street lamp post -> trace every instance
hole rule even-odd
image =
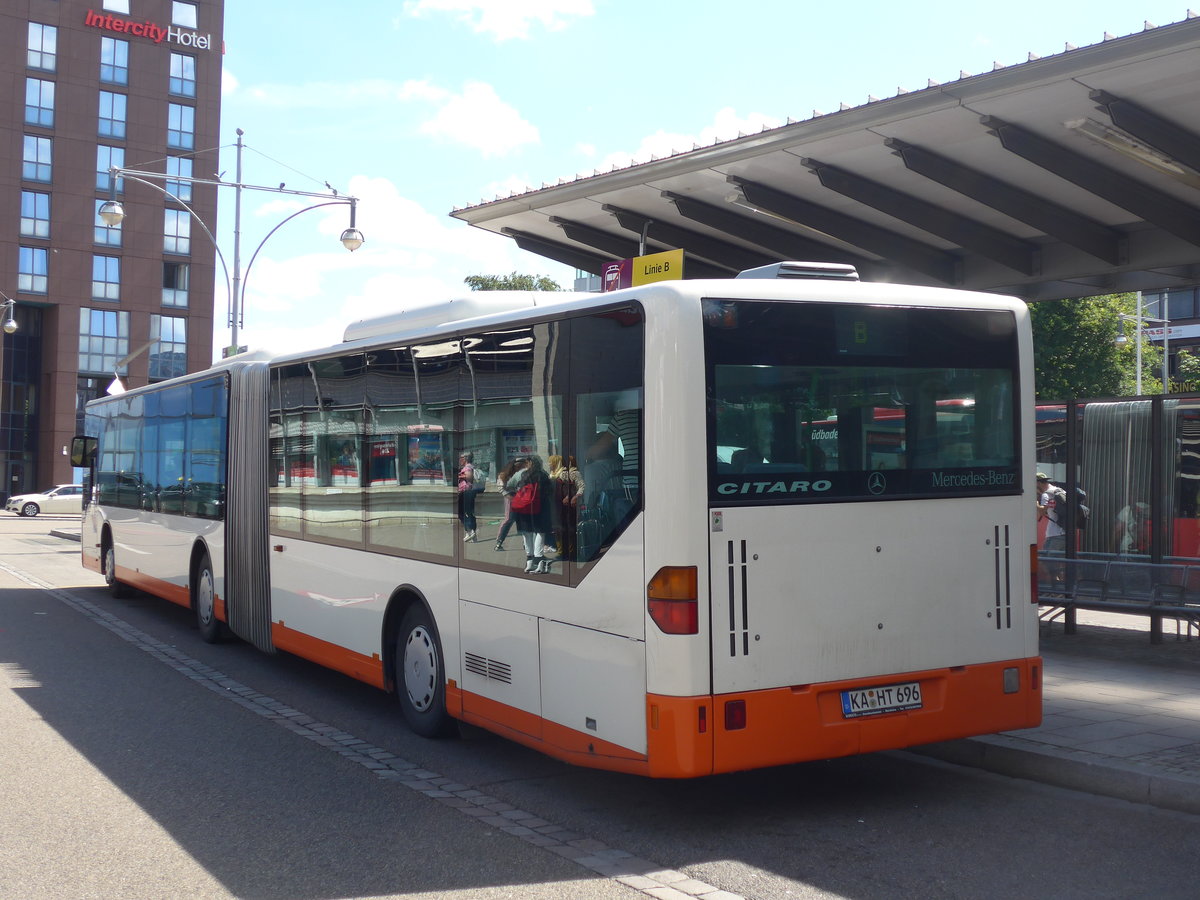
[[[212,243],[225,272],[229,307],[228,324],[231,329],[231,345],[226,348],[225,355],[239,352],[239,333],[243,324],[245,281],[256,257],[267,241],[288,221],[305,212],[332,205],[348,205],[350,210],[349,227],[342,232],[340,241],[346,249],[352,252],[362,246],[365,238],[355,225],[357,197],[339,195],[334,189],[329,193],[308,192],[291,189],[244,184],[242,180],[243,129],[237,130],[236,181],[231,183],[220,180],[198,178],[119,167],[110,168],[110,199],[100,206],[98,214],[107,225],[115,228],[125,217],[123,206],[114,198],[117,177],[129,178],[156,189],[181,205],[199,224]],[[231,274],[213,233],[197,213],[177,195],[149,179],[233,188],[235,193],[233,270]],[[255,250],[243,276],[241,264],[241,200],[244,189],[319,199],[323,201],[301,209],[282,220],[266,235]]]
[[[1162,388],[1164,394],[1169,394],[1169,335],[1170,327],[1168,319],[1145,316],[1142,291],[1137,291],[1136,296],[1136,311],[1134,315],[1118,314],[1121,325],[1121,332],[1116,339],[1117,345],[1122,345],[1128,341],[1124,333],[1124,322],[1129,321],[1135,322],[1136,358],[1135,391],[1139,397],[1142,393],[1142,345],[1144,334],[1144,322],[1163,325]]]

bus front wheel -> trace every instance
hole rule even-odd
[[[201,638],[207,643],[219,643],[223,637],[223,627],[215,612],[215,584],[210,557],[206,552],[198,564],[191,588],[191,600]]]
[[[452,731],[453,721],[445,709],[445,673],[439,637],[431,615],[422,604],[416,603],[405,612],[397,637],[394,657],[396,687],[405,720],[414,733],[430,738],[446,736]]]
[[[115,552],[111,541],[105,544],[103,552],[103,572],[106,584],[112,597],[119,599],[128,597],[130,593],[128,586],[116,579],[115,570]]]

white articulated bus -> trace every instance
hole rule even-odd
[[[83,564],[104,574],[115,593],[133,586],[193,608],[206,641],[229,631],[265,650],[295,653],[397,694],[408,724],[432,737],[462,719],[576,764],[663,777],[688,777],[873,751],[1037,725],[1042,714],[1035,586],[1032,347],[1026,304],[1010,298],[834,278],[674,281],[600,294],[485,293],[353,324],[337,346],[273,359],[234,358],[213,369],[90,403],[76,453],[94,472],[83,522]],[[517,533],[499,543],[507,506],[498,479],[513,459],[574,459],[584,485],[542,495],[551,515],[518,520],[542,532],[546,550],[534,566]],[[474,466],[473,519],[459,491],[464,454]]]

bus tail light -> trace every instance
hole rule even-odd
[[[698,634],[698,580],[696,567],[675,567],[667,566],[660,569],[651,579],[647,588],[647,608],[650,616],[661,631],[667,634]]]

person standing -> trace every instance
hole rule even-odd
[[[551,563],[544,556],[546,534],[552,527],[553,484],[547,473],[539,456],[532,455],[527,458],[527,465],[515,473],[507,482],[506,488],[513,493],[512,510],[518,532],[522,535],[527,557],[525,573],[549,573]],[[522,507],[526,501],[528,506]]]
[[[1047,475],[1039,472],[1036,476],[1036,483],[1038,494],[1038,519],[1046,518],[1047,522],[1043,550],[1060,553],[1065,552],[1065,530],[1063,520],[1066,507],[1066,495],[1063,489],[1050,483]]]
[[[458,484],[459,510],[459,518],[464,531],[464,542],[476,542],[476,526],[475,503],[478,490],[476,486],[476,471],[473,461],[473,453],[462,453],[459,458]]]

